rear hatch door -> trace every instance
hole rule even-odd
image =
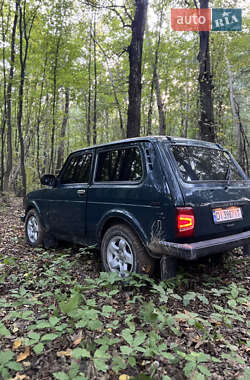
[[[195,216],[195,229],[194,238],[196,241],[206,239],[219,237],[250,230],[250,182],[239,166],[228,152],[219,147],[214,144],[208,144],[203,146],[195,145],[173,144],[170,149],[173,153],[175,164],[179,173],[178,179],[183,195],[185,207],[193,207]]]

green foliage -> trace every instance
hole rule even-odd
[[[10,369],[12,371],[18,371],[22,370],[22,368],[21,364],[17,363],[14,358],[14,354],[12,351],[8,350],[3,350],[5,351],[0,352],[0,374],[1,374],[3,379],[5,379],[9,378],[10,373]]]
[[[249,378],[248,357],[250,342],[248,335],[249,323],[249,295],[247,279],[249,275],[248,259],[232,253],[230,264],[226,270],[219,268],[213,276],[197,263],[193,262],[188,274],[184,273],[175,280],[163,281],[143,275],[134,275],[127,279],[121,278],[114,273],[99,273],[96,269],[96,254],[86,252],[75,253],[75,249],[60,248],[56,250],[32,249],[23,245],[23,251],[19,250],[21,238],[17,244],[14,240],[8,247],[7,264],[0,269],[7,279],[0,285],[0,378],[9,379],[28,374],[32,377],[43,377],[74,380],[110,376],[123,379],[128,375],[132,377],[155,379],[159,376],[167,380],[176,376],[189,379],[206,379],[220,377],[223,370],[223,376],[230,378],[235,376],[242,380]],[[34,373],[33,364],[47,361],[50,365],[43,368]],[[235,276],[240,270],[244,271],[244,276]],[[16,229],[8,233],[17,235]],[[1,249],[1,261],[5,259]]]

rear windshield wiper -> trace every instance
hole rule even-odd
[[[228,185],[231,179],[232,171],[230,164],[230,161],[228,164],[228,165],[225,177],[225,180],[228,181]]]

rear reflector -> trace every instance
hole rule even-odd
[[[180,207],[176,207],[176,221],[177,237],[181,238],[182,237],[192,237],[194,234],[195,220],[193,208],[189,207],[184,208]]]

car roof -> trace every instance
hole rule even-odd
[[[90,146],[79,149],[71,153],[75,153],[90,149],[94,149],[98,148],[107,147],[115,145],[123,144],[149,141],[149,142],[152,141],[157,142],[155,141],[165,142],[171,144],[189,145],[196,146],[200,146],[217,149],[223,149],[221,145],[219,144],[196,139],[191,139],[179,137],[167,136],[161,136],[153,135],[155,136],[150,136],[138,137],[123,139],[106,143],[95,145]]]

